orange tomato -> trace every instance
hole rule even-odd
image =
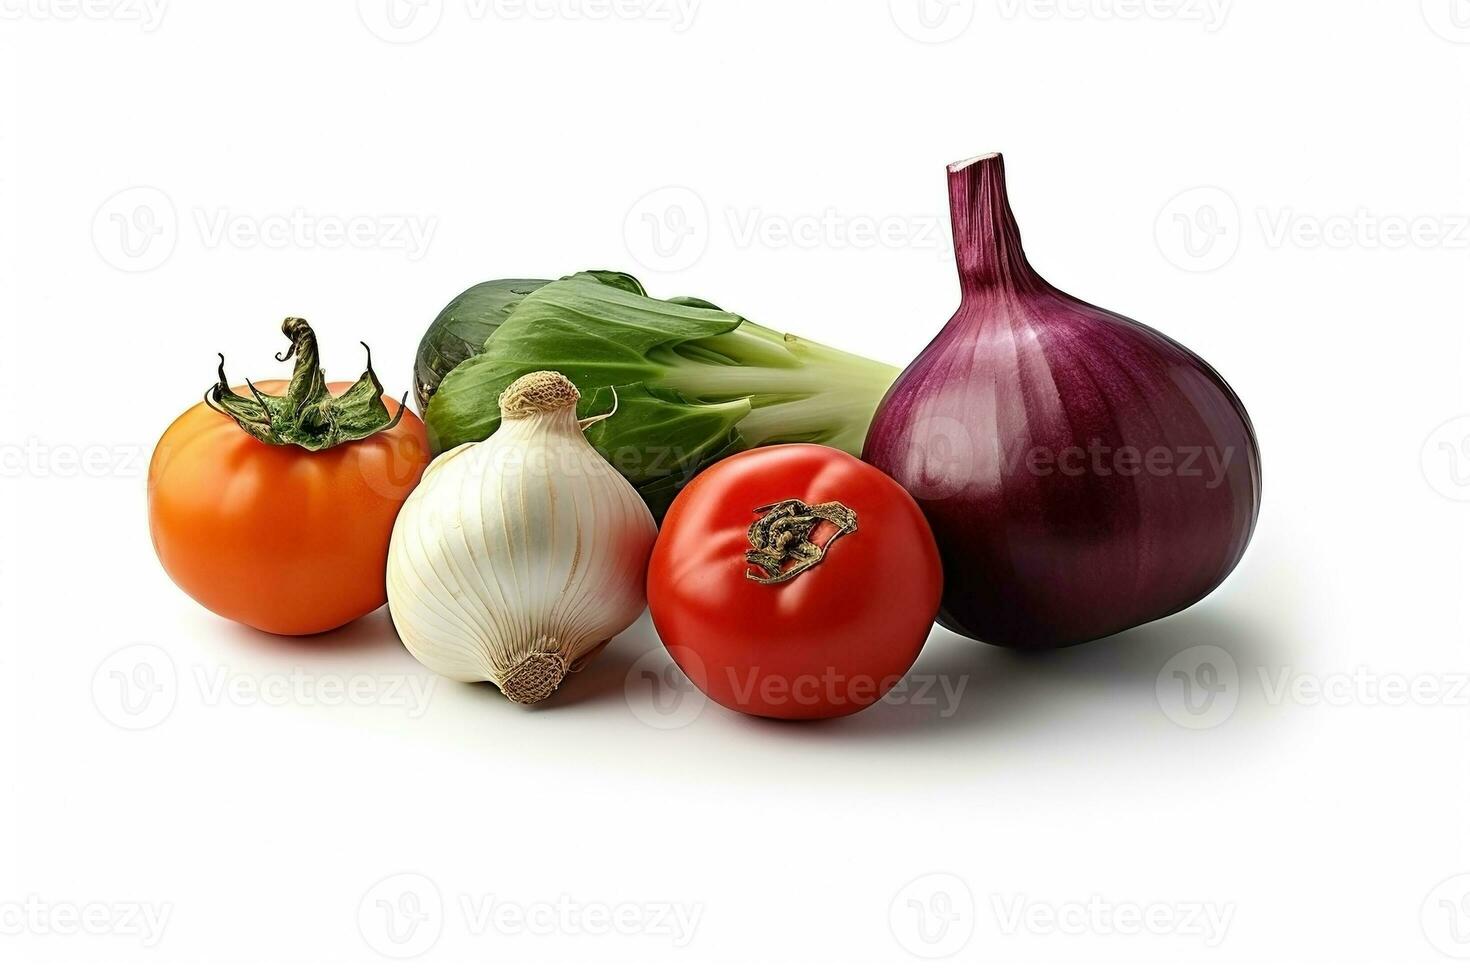
[[[390,430],[318,452],[261,443],[228,418],[199,403],[187,411],[164,433],[150,464],[148,500],[151,534],[159,559],[174,582],[203,606],[226,618],[275,634],[304,635],[336,629],[386,603],[385,569],[391,531],[402,503],[418,483],[430,457],[424,424],[410,411]],[[256,384],[266,395],[284,393],[287,381]],[[351,385],[335,382],[328,387],[335,396]],[[389,413],[398,412],[398,401],[384,397]]]

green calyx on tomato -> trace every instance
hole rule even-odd
[[[249,379],[245,380],[252,397],[237,394],[227,382],[221,353],[217,383],[206,392],[203,400],[208,407],[234,420],[240,428],[265,445],[296,446],[314,452],[372,436],[397,426],[406,408],[400,404],[397,414],[391,417],[383,399],[384,389],[373,371],[369,347],[367,368],[361,378],[340,395],[332,396],[321,368],[315,333],[304,319],[289,316],[280,328],[292,344],[286,351],[275,356],[279,363],[296,358],[291,380],[284,395],[265,395]]]
[[[746,578],[764,585],[777,585],[791,580],[822,562],[835,539],[858,530],[856,512],[838,501],[809,505],[795,498],[756,508],[756,513],[761,514],[749,527],[746,533],[753,549],[746,551],[746,561],[762,570],[746,569]],[[824,521],[836,530],[819,542],[812,540],[814,536]]]

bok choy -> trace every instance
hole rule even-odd
[[[625,279],[608,286],[609,273],[581,274],[544,285],[527,294],[485,339],[482,352],[450,369],[427,404],[426,419],[435,453],[488,438],[500,424],[499,396],[513,381],[532,371],[560,371],[582,392],[578,417],[612,415],[587,430],[592,445],[635,486],[659,518],[680,488],[707,464],[745,449],[777,443],[817,442],[858,455],[878,403],[898,374],[898,369],[770,329],[697,299],[658,300],[629,289]]]
[[[422,339],[416,355],[414,371],[414,395],[420,415],[426,410],[428,402],[446,375],[457,365],[481,352],[487,339],[514,310],[521,300],[551,281],[542,279],[503,279],[480,283],[466,290],[449,303],[434,321]],[[620,272],[590,271],[577,273],[577,277],[592,278],[607,285],[644,295],[643,287],[634,277]]]

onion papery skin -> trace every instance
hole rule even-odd
[[[951,210],[962,289],[962,304],[943,330],[901,375],[880,404],[865,444],[864,457],[906,487],[924,510],[941,549],[946,585],[939,623],[990,644],[1027,649],[1066,646],[1106,636],[1183,610],[1213,591],[1240,562],[1260,513],[1261,469],[1255,430],[1239,398],[1218,373],[1191,351],[1155,330],[1067,295],[1041,279],[1028,264],[1007,198],[1003,162],[998,154],[954,165],[949,173]]]
[[[556,389],[525,384],[546,376],[564,385],[560,403],[508,415],[488,441],[465,444],[436,458],[404,505],[392,533],[387,565],[387,594],[394,625],[409,652],[433,671],[460,682],[493,681],[513,702],[533,703],[551,695],[565,674],[633,623],[646,608],[644,576],[657,532],[651,513],[631,485],[588,444],[574,412],[579,392],[563,376],[538,371],[521,379],[501,399],[520,391],[557,396]]]

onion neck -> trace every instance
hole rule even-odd
[[[498,400],[502,418],[506,420],[520,420],[562,414],[576,405],[580,398],[580,392],[567,377],[555,371],[536,371],[521,376],[501,393]]]
[[[1025,291],[1045,285],[1025,257],[1018,227],[1007,196],[1003,157],[997,153],[951,164],[948,169],[950,206],[957,264],[963,293],[967,297],[976,292],[990,290]]]

